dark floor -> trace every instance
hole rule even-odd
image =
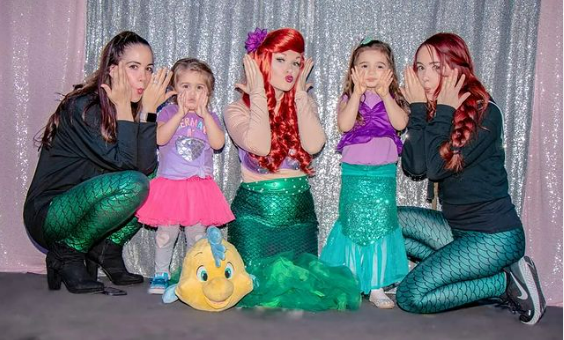
[[[161,302],[160,296],[146,294],[148,284],[126,287],[128,296],[113,297],[99,294],[91,295],[76,295],[68,293],[64,287],[59,291],[48,291],[45,276],[30,274],[0,273],[0,339],[80,339],[181,339],[185,340],[244,339],[292,339],[337,339],[342,340],[381,339],[478,339],[482,340],[495,339],[562,339],[563,308],[549,307],[541,322],[533,327],[521,324],[509,311],[491,306],[477,306],[435,315],[415,315],[404,312],[397,308],[390,310],[380,310],[365,302],[359,311],[351,312],[298,313],[294,312],[231,309],[220,313],[209,313],[197,311],[180,302],[166,305]]]

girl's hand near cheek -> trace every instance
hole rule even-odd
[[[196,113],[199,117],[204,118],[206,118],[209,114],[209,112],[207,108],[209,98],[207,92],[201,92],[197,94],[196,105]]]
[[[378,80],[376,84],[375,89],[376,92],[382,99],[389,95],[389,91],[390,85],[392,81],[393,77],[393,73],[391,69],[387,69]]]
[[[359,97],[363,95],[366,91],[367,87],[365,79],[365,72],[360,70],[356,67],[352,68],[351,76],[354,86],[354,88],[353,93],[359,96]]]
[[[187,112],[185,103],[186,99],[186,91],[183,91],[177,96],[178,110],[176,114],[177,116],[184,117],[186,113]]]
[[[224,146],[225,142],[225,136],[223,131],[217,123],[214,118],[212,114],[208,111],[208,107],[209,95],[207,91],[197,92],[196,99],[196,108],[195,112],[203,121],[205,127],[208,140],[209,144],[213,150],[220,150]]]

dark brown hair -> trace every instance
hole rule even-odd
[[[131,45],[140,44],[150,47],[149,43],[134,32],[124,31],[112,38],[103,48],[98,69],[82,84],[76,85],[74,90],[67,94],[62,100],[56,111],[51,115],[46,125],[42,138],[38,141],[41,147],[49,148],[56,134],[60,121],[62,108],[71,101],[79,96],[89,94],[95,94],[93,101],[88,104],[83,113],[83,119],[86,111],[94,105],[99,104],[101,108],[100,117],[101,124],[100,129],[101,134],[105,141],[110,142],[114,142],[116,138],[116,115],[115,108],[109,99],[105,91],[101,86],[103,84],[110,84],[110,67],[113,65],[118,65],[126,49]],[[134,116],[140,108],[140,105],[134,104]]]

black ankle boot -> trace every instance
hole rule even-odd
[[[107,239],[105,239],[90,250],[87,255],[87,263],[88,271],[92,277],[97,278],[98,265],[100,266],[111,282],[117,285],[128,285],[142,283],[144,278],[140,275],[129,273],[126,268],[123,260],[122,253],[123,247]]]
[[[85,254],[60,243],[56,243],[50,246],[51,250],[47,254],[46,261],[48,285],[50,290],[59,290],[63,281],[69,292],[77,294],[86,293],[95,293],[102,292],[104,288],[103,283],[93,280],[87,271],[85,265]]]

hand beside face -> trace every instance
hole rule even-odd
[[[460,96],[460,92],[464,84],[465,79],[465,75],[463,74],[458,78],[458,69],[453,70],[447,67],[446,67],[444,72],[445,78],[439,94],[437,97],[437,104],[441,104],[450,106],[456,109],[470,96],[470,92],[466,92],[461,95]]]
[[[120,61],[119,65],[112,65],[109,73],[111,85],[105,84],[100,85],[106,93],[110,101],[117,107],[130,107],[132,92],[126,73],[125,65],[125,61]]]
[[[409,103],[424,103],[427,101],[426,92],[417,76],[412,67],[408,65],[404,70],[404,86],[400,89],[405,99]]]
[[[249,54],[245,54],[243,58],[243,63],[245,74],[246,79],[246,83],[236,83],[235,88],[239,89],[244,93],[249,94],[259,92],[264,92],[264,83],[263,76],[255,60],[251,58]]]

